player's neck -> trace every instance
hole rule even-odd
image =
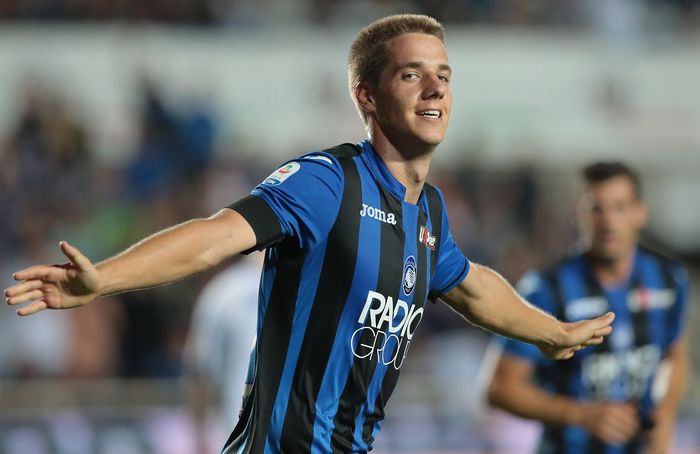
[[[634,251],[618,259],[606,259],[592,255],[590,256],[594,273],[600,284],[604,287],[614,287],[628,280],[631,275],[634,263]]]
[[[375,150],[392,174],[406,189],[405,202],[416,204],[419,199],[428,174],[431,160],[435,147],[421,151],[413,150],[407,150],[402,146],[400,151],[397,147],[383,135],[379,135],[370,137],[370,139]]]

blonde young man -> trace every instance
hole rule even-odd
[[[616,314],[612,333],[603,343],[579,353],[569,362],[552,362],[527,345],[513,340],[506,341],[489,390],[491,404],[523,417],[540,421],[544,424],[539,453],[594,453],[606,454],[640,452],[652,454],[669,452],[676,412],[686,385],[689,366],[687,346],[682,335],[682,324],[688,295],[686,274],[681,265],[637,245],[638,236],[647,219],[647,209],[640,197],[639,178],[627,166],[617,162],[603,162],[589,165],[583,173],[586,188],[580,208],[580,219],[585,237],[585,250],[566,259],[544,272],[525,274],[518,288],[532,303],[564,320],[571,322],[612,311]]]
[[[236,254],[253,249],[267,249],[258,308],[258,332],[253,369],[254,383],[239,421],[224,448],[224,453],[255,452],[365,452],[370,450],[415,331],[422,318],[425,300],[440,298],[472,322],[487,329],[537,345],[550,358],[565,359],[587,345],[599,344],[611,330],[612,314],[571,324],[560,322],[523,301],[500,276],[488,268],[470,263],[452,241],[441,192],[425,182],[433,152],[444,137],[451,111],[450,68],[444,44],[442,26],[431,17],[402,14],[381,19],[361,30],[351,47],[348,64],[351,93],[369,133],[370,139],[304,155],[281,166],[244,198],[207,219],[194,219],[156,234],[96,266],[65,241],[59,246],[71,262],[59,267],[38,265],[13,274],[20,282],[6,291],[9,304],[30,303],[17,311],[25,316],[47,308],[68,308],[87,304],[99,296],[162,284],[205,270]]]

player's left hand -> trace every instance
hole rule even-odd
[[[652,419],[654,424],[653,428],[648,431],[645,437],[646,447],[645,454],[664,454],[669,453],[671,448],[673,437],[675,422],[675,411],[663,407],[659,407],[652,413]]]
[[[605,336],[609,335],[612,331],[612,323],[615,317],[614,312],[609,312],[604,315],[595,319],[586,320],[570,323],[560,322],[562,326],[562,331],[561,338],[553,345],[542,344],[538,346],[544,355],[552,359],[561,360],[570,358],[578,351],[588,346],[601,344]]]

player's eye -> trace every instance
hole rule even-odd
[[[406,73],[402,75],[402,80],[417,80],[419,76],[418,75],[417,73],[413,72],[409,73]]]
[[[438,76],[440,80],[446,83],[449,83],[450,79],[449,76],[445,75],[446,74],[442,74]]]

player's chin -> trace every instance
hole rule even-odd
[[[617,241],[611,241],[609,242],[600,242],[595,249],[599,257],[604,260],[609,261],[615,261],[620,259],[624,257],[626,252],[628,248],[621,242]]]
[[[425,144],[433,146],[439,145],[443,140],[445,135],[443,131],[430,131],[423,134],[421,138]]]

